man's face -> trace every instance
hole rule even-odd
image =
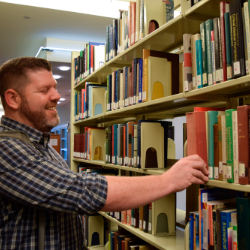
[[[60,99],[60,95],[56,89],[57,84],[55,79],[53,77],[52,72],[47,71],[43,69],[35,72],[29,71],[27,74],[30,83],[28,83],[21,95],[21,100],[20,111],[22,116],[24,120],[24,123],[42,132],[48,132],[54,127],[58,125],[60,120],[56,109],[58,100]]]

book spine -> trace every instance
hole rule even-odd
[[[239,169],[238,152],[238,132],[237,123],[238,125],[237,118],[237,111],[233,111],[232,114],[232,120],[233,144],[233,157],[234,175],[234,182],[235,184],[239,184]]]
[[[166,8],[166,23],[170,21],[174,18],[174,0],[169,0],[165,2]]]
[[[214,134],[214,179],[219,180],[219,141],[218,128],[218,124],[214,124],[213,126]]]
[[[202,54],[201,43],[201,39],[199,39],[195,42],[196,44],[195,49],[196,47],[196,61],[197,77],[197,86],[198,88],[202,88],[203,87],[202,83],[203,85],[202,74],[203,76],[202,71]]]
[[[249,14],[249,3],[245,1],[243,6],[244,11],[242,11],[243,17],[243,30],[244,36],[245,54],[245,58],[246,74],[249,74],[249,68],[250,50],[250,35]]]
[[[226,49],[226,53],[227,71],[227,80],[233,79],[232,78],[232,72],[231,55],[231,42],[230,25],[230,21],[229,12],[227,12],[224,14],[225,24],[225,31]]]
[[[109,26],[106,26],[106,50],[105,57],[107,63],[109,60]]]
[[[142,101],[142,90],[143,80],[144,70],[143,72],[144,68],[143,59],[139,59],[139,97],[138,99],[140,104]]]
[[[144,36],[144,0],[140,0],[140,30],[139,39],[142,39]]]
[[[208,85],[213,85],[213,70],[212,59],[211,42],[211,32],[213,29],[213,21],[214,20],[210,19],[205,22],[205,24],[206,38],[206,45],[207,61],[207,65],[208,81]]]
[[[189,249],[193,249],[194,247],[194,240],[193,242],[194,235],[194,231],[193,229],[194,225],[194,221],[193,214],[191,211],[189,214]]]
[[[219,180],[223,181],[223,169],[222,165],[223,167],[222,156],[222,130],[221,119],[221,115],[218,115],[218,149],[219,153],[218,157],[219,157],[218,161],[219,161],[218,165],[219,169]]]
[[[235,182],[234,181],[234,177],[233,158],[233,141],[232,122],[232,113],[233,109],[229,109],[225,111],[226,121],[226,136],[227,142],[226,146],[227,154],[227,181],[231,183]]]
[[[186,91],[190,91],[193,89],[192,78],[192,67],[191,50],[191,34],[183,34],[183,39],[184,57],[184,90]]]
[[[213,84],[216,84],[216,67],[215,62],[216,64],[215,57],[215,46],[214,35],[214,31],[211,31],[211,44],[212,60],[212,64]]]
[[[203,81],[202,86],[204,87],[208,86],[207,71],[207,62],[206,43],[206,27],[204,22],[200,24],[200,28],[202,51],[202,79]]]
[[[144,102],[148,101],[148,56],[150,55],[150,51],[148,50],[143,49],[143,76],[142,93],[142,101]],[[140,92],[140,89],[139,90]]]
[[[224,1],[221,1],[220,4],[220,13],[221,35],[222,53],[223,72],[223,81],[227,81],[227,74],[226,57],[226,46],[225,29],[225,22],[224,15],[226,11],[226,4],[228,4]]]
[[[191,37],[191,52],[192,68],[192,82],[193,84],[192,89],[196,89],[197,87],[197,79],[196,81],[197,76],[196,61],[196,50],[195,45],[196,37],[197,36],[193,35]]]
[[[214,35],[214,40],[215,56],[215,64],[216,72],[215,77],[216,83],[219,83],[220,81],[220,69],[221,71],[220,64],[220,55],[219,38],[219,29],[218,24],[219,18],[217,17],[213,19]]]

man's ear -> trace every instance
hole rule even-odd
[[[21,102],[21,97],[16,91],[12,89],[8,89],[7,91],[6,89],[5,96],[6,105],[7,105],[13,109],[17,110],[20,106]]]

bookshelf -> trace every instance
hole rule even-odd
[[[100,165],[106,168],[112,168],[154,175],[162,174],[166,169],[162,170],[140,169],[115,165],[111,164],[107,164],[103,161],[91,161],[79,159],[73,157],[74,133],[80,133],[85,126],[94,126],[105,127],[115,123],[131,121],[141,119],[163,119],[172,118],[185,115],[185,113],[193,111],[194,106],[207,107],[221,107],[230,108],[235,107],[237,98],[250,94],[250,76],[242,77],[203,88],[166,97],[156,100],[138,104],[124,108],[104,113],[96,116],[81,120],[75,121],[73,115],[71,115],[71,170],[77,171],[77,165],[81,162],[92,164]],[[196,34],[200,32],[200,23],[210,18],[219,16],[219,6],[220,0],[202,0],[191,8],[187,10],[187,4],[186,0],[181,1],[182,14],[164,25],[106,63],[96,71],[74,86],[74,74],[72,74],[71,87],[71,113],[74,114],[74,92],[81,90],[84,86],[85,82],[98,82],[105,84],[107,80],[107,75],[122,67],[131,65],[133,58],[138,57],[142,57],[142,50],[147,49],[168,52],[182,46],[184,33]],[[184,249],[185,241],[184,234],[181,230],[177,230],[176,236],[160,237],[156,237],[129,226],[123,224],[119,222],[105,213],[100,213],[105,217],[156,247],[165,250],[169,249],[171,250]],[[221,181],[211,180],[207,184],[208,186],[219,187],[239,191],[250,192],[250,185],[243,185],[227,183]],[[72,52],[72,69],[74,68],[73,59],[78,56],[78,52]],[[169,165],[170,168],[176,161],[172,160]]]

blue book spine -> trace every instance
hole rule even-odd
[[[86,101],[85,98],[85,93],[84,91],[83,98],[83,118],[85,118],[85,104],[86,106],[85,101]]]
[[[82,113],[81,106],[81,100],[82,102],[81,96],[81,92],[79,92],[78,95],[78,112],[79,110],[78,115],[78,120],[82,119],[81,118],[81,111]]]
[[[194,244],[193,240],[194,238],[194,223],[193,214],[191,211],[189,214],[189,249],[193,250]]]
[[[202,72],[202,54],[201,43],[201,39],[199,39],[195,41],[196,55],[196,60],[197,76],[197,84],[198,88],[202,88],[203,87]]]
[[[115,163],[113,164],[117,165],[117,154],[118,156],[117,151],[117,136],[118,124],[114,124],[113,127],[114,125],[114,153]]]
[[[87,83],[86,90],[86,117],[89,117],[89,102],[88,104],[89,100],[89,83]]]
[[[109,26],[106,26],[106,57],[105,58],[106,62],[109,61]]]
[[[128,105],[128,67],[125,67],[125,107],[129,106]]]
[[[109,25],[109,60],[113,58],[113,25]]]
[[[142,101],[142,90],[143,74],[143,59],[139,59],[139,103],[143,102]]]

